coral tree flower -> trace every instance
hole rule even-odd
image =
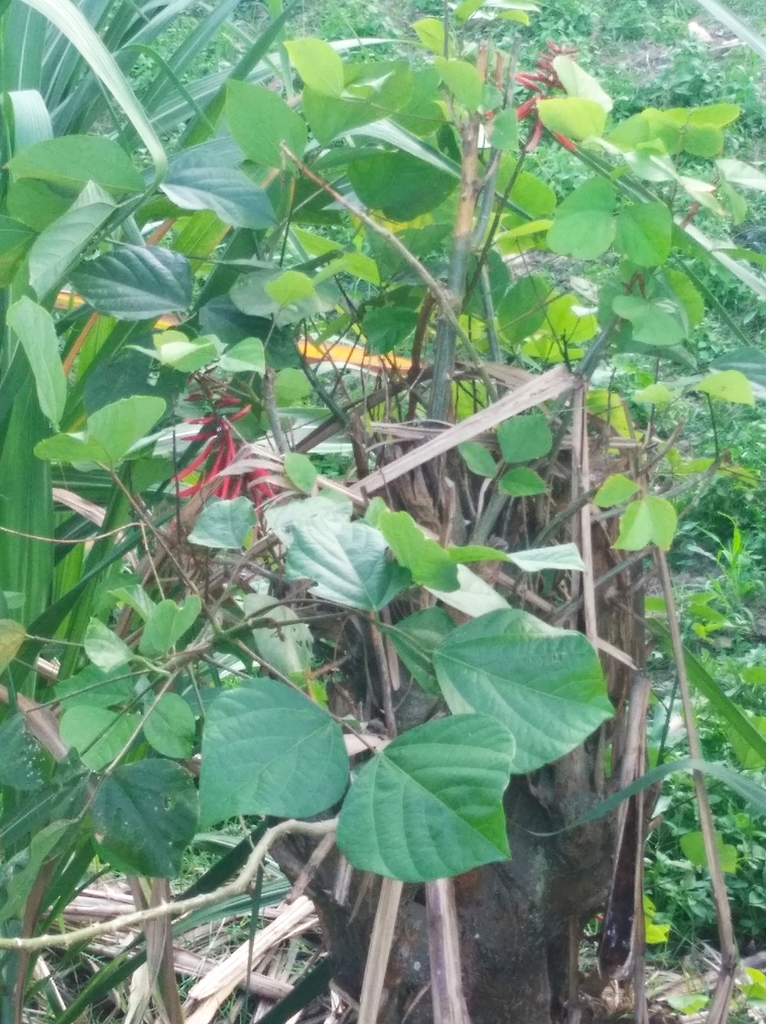
[[[564,87],[554,67],[554,59],[559,56],[571,56],[578,52],[576,47],[560,46],[549,40],[546,50],[542,51],[536,63],[536,70],[529,72],[517,72],[514,77],[517,83],[532,91],[533,95],[520,104],[516,111],[517,120],[522,121],[534,115],[535,121],[533,129],[525,148],[527,152],[533,151],[538,145],[542,137],[544,125],[539,116],[537,105],[539,99],[548,98],[553,91],[564,91]],[[573,142],[565,136],[554,131],[553,135],[561,145],[572,152],[576,148]]]

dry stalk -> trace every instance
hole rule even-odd
[[[427,919],[433,1012],[434,1024],[471,1024],[463,990],[460,948],[454,885],[453,879],[445,877],[426,884]]]
[[[358,1024],[377,1024],[386,975],[403,886],[402,882],[387,878],[383,878],[381,885],[375,919],[368,952],[361,992]]]

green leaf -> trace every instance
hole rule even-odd
[[[140,721],[139,716],[92,706],[78,706],[65,710],[60,720],[60,733],[62,741],[67,745],[77,750],[84,764],[93,771],[101,771],[123,752],[129,743]]]
[[[29,178],[41,180],[58,187],[78,191],[91,181],[114,193],[141,192],[144,188],[143,180],[122,148],[115,142],[104,135],[64,135],[57,138],[43,140],[22,150],[8,162],[9,169],[16,178]]]
[[[575,62],[570,56],[562,54],[553,59],[553,67],[560,80],[569,96],[578,97],[597,102],[608,114],[612,109],[614,103],[595,78],[594,78]]]
[[[344,71],[340,56],[327,42],[314,38],[301,38],[284,42],[285,47],[304,84],[320,95],[332,97],[340,97],[344,87]]]
[[[752,387],[749,380],[740,370],[730,369],[713,373],[708,375],[695,385],[694,390],[701,391],[714,398],[734,403],[754,405],[754,396]]]
[[[400,151],[385,151],[354,161],[348,168],[349,181],[360,200],[369,208],[379,210],[389,219],[401,222],[407,222],[436,208],[454,191],[458,184],[458,180],[444,171],[408,153]]]
[[[544,480],[534,471],[527,467],[516,467],[505,472],[500,479],[498,485],[500,491],[513,497],[531,496],[546,493],[547,487]]]
[[[634,203],[624,208],[617,217],[615,242],[615,247],[636,265],[643,267],[657,266],[666,262],[670,253],[671,244],[672,220],[670,212],[664,204],[659,203]]]
[[[165,401],[157,397],[142,395],[135,395],[102,407],[90,415],[87,421],[88,439],[101,446],[107,454],[112,464],[118,463],[139,441],[145,437],[163,415],[166,407]]]
[[[4,671],[17,654],[26,639],[26,632],[24,626],[15,620],[7,619],[0,619],[0,672]]]
[[[545,413],[533,412],[526,415],[517,416],[503,422],[498,429],[498,440],[504,461],[510,464],[528,462],[546,455],[552,449],[553,439]]]
[[[232,135],[248,159],[261,166],[292,168],[292,164],[285,159],[280,147],[284,143],[293,154],[300,159],[303,155],[307,139],[307,132],[304,122],[277,93],[260,85],[230,80],[226,88],[226,115]]]
[[[325,147],[339,136],[351,130],[380,119],[386,114],[379,104],[356,98],[335,98],[317,93],[308,87],[304,87],[302,98],[302,109],[314,137]]]
[[[98,312],[129,321],[155,318],[167,313],[186,310],[191,303],[192,275],[188,260],[181,254],[154,246],[121,245],[119,249],[82,263],[72,275],[72,285]]]
[[[580,259],[595,259],[607,250],[615,237],[616,225],[613,215],[616,199],[614,187],[602,178],[591,178],[576,189],[556,208],[554,224],[547,233],[547,243],[553,251],[562,255],[570,255]],[[546,102],[568,102],[551,100]]]
[[[431,607],[412,614],[401,620],[393,626],[382,626],[382,630],[392,641],[399,657],[413,677],[426,692],[435,696],[441,695],[432,660],[433,651],[455,626],[449,615],[441,608]]]
[[[129,670],[121,666],[109,672],[105,672],[94,665],[88,665],[76,675],[59,681],[55,688],[55,696],[65,709],[85,706],[106,708],[126,704],[134,695],[133,679]]]
[[[387,542],[381,533],[361,521],[347,524],[320,526],[309,524],[294,525],[285,567],[287,579],[310,579],[315,581],[310,590],[318,597],[341,605],[368,611],[380,610],[410,582],[410,573],[386,558]]]
[[[214,361],[218,354],[218,347],[214,339],[207,337],[190,338],[182,332],[173,329],[154,334],[153,339],[155,350],[139,349],[146,354],[153,355],[163,364],[184,373],[190,373],[203,367]]]
[[[92,824],[99,852],[115,869],[126,873],[153,877],[174,878],[180,873],[183,853],[197,831],[198,817],[198,801],[194,780],[190,773],[174,762],[161,759],[146,759],[135,763],[119,766],[100,785],[92,809]]]
[[[444,24],[440,19],[434,18],[423,18],[413,23],[412,27],[417,35],[422,45],[435,54],[442,56],[445,51],[445,39]]]
[[[751,188],[761,191],[766,191],[766,175],[754,166],[745,162],[733,159],[718,159],[716,164],[726,180],[731,183],[742,187]]]
[[[266,283],[264,287],[265,292],[281,306],[287,306],[298,303],[313,296],[315,291],[313,283],[308,276],[298,271],[288,270]]]
[[[633,336],[636,341],[655,347],[671,347],[679,344],[684,340],[685,332],[674,303],[669,300],[660,299],[654,301],[637,296],[620,295],[613,299],[612,308],[617,315],[631,322],[633,327]]]
[[[453,562],[460,564],[466,564],[474,562],[489,561],[508,561],[508,556],[500,550],[488,546],[480,545],[469,545],[460,547],[451,547],[447,549],[447,552]]]
[[[458,450],[468,469],[474,474],[488,478],[494,478],[497,471],[497,466],[491,454],[484,446],[477,442],[469,441],[459,445]]]
[[[59,343],[53,319],[47,311],[24,296],[7,311],[7,322],[17,335],[34,374],[38,399],[43,413],[56,427],[63,414],[67,395],[67,385],[59,353]]]
[[[540,275],[529,274],[524,276],[511,287],[498,305],[497,312],[498,328],[506,341],[512,345],[519,343],[539,329],[545,321],[547,299],[552,291],[549,279]]]
[[[633,393],[633,399],[638,402],[661,405],[666,405],[675,400],[676,394],[668,388],[665,384],[657,383],[648,386]]]
[[[24,223],[6,216],[0,215],[0,288],[6,288],[12,281],[18,267],[31,246],[36,236],[33,230]]]
[[[577,546],[571,542],[552,546],[509,553],[506,558],[523,571],[528,572],[538,572],[550,569],[558,569],[566,571],[584,571],[584,565]]]
[[[107,671],[127,663],[133,657],[130,648],[105,625],[96,618],[91,618],[84,637],[84,646],[85,652],[91,662],[100,669]]]
[[[456,59],[446,59],[438,55],[434,60],[434,65],[439,73],[442,80],[457,101],[465,107],[469,113],[475,113],[482,101],[484,85],[476,67],[465,61]]]
[[[273,624],[259,626],[252,630],[255,649],[270,667],[289,678],[302,676],[311,667],[313,651],[313,638],[309,626],[305,623],[298,621],[295,612],[285,605],[276,605],[273,596],[251,593],[244,596],[243,603],[244,612],[249,618],[263,610],[262,618]]]
[[[41,790],[46,786],[51,774],[51,757],[27,731],[25,717],[17,711],[0,724],[0,785],[24,792],[33,792]]]
[[[412,336],[417,324],[417,313],[413,310],[397,308],[391,305],[380,307],[373,307],[366,312],[362,320],[362,330],[368,344],[370,352],[374,354],[387,354]]]
[[[637,492],[639,485],[622,474],[613,474],[606,479],[597,492],[593,499],[594,504],[601,508],[606,508],[623,504]]]
[[[193,753],[196,733],[196,723],[194,715],[188,704],[180,695],[170,692],[162,695],[157,703],[144,718],[143,725],[144,736],[153,749],[165,757],[183,759],[191,757]]]
[[[202,742],[202,769],[200,783],[201,819],[204,828],[234,816],[254,814],[304,818],[321,813],[341,798],[348,783],[348,762],[341,730],[326,711],[283,683],[264,678],[255,680],[239,689],[221,693],[212,703],[207,713]]]
[[[103,448],[96,442],[87,440],[83,434],[59,434],[42,440],[35,445],[34,454],[41,460],[63,463],[88,463],[93,462],[105,465],[110,465],[109,457]]]
[[[394,512],[386,511],[379,514],[377,526],[385,538],[397,562],[409,570],[415,583],[445,591],[455,590],[458,586],[457,569],[448,552],[434,540],[426,538],[423,532],[407,512]]]
[[[580,141],[596,136],[600,137],[603,133],[606,124],[607,112],[602,104],[591,99],[570,96],[565,98],[543,99],[538,101],[537,108],[540,119],[546,128],[572,139]]]
[[[619,536],[613,547],[624,550],[640,550],[652,543],[664,550],[670,549],[677,525],[677,516],[674,508],[668,500],[650,495],[631,503],[621,518]]]
[[[372,758],[360,771],[341,809],[337,835],[338,846],[355,868],[410,882],[421,882],[460,874],[481,865],[509,858],[502,795],[508,783],[513,754],[513,738],[499,722],[480,715],[463,715],[430,722],[405,732]]]
[[[54,821],[44,827],[31,838],[28,850],[24,851],[23,860],[15,865],[16,869],[6,883],[3,903],[0,907],[0,925],[14,917],[23,917],[24,907],[38,879],[45,862],[51,857],[65,835],[77,829],[78,822],[73,821]],[[15,858],[5,865],[10,868]]]
[[[236,344],[229,347],[219,359],[218,364],[222,370],[233,373],[242,372],[253,372],[263,375],[265,371],[265,355],[262,341],[256,338],[246,338]]]
[[[559,758],[584,741],[602,723],[613,714],[598,657],[584,635],[547,626],[532,616],[512,608],[487,613],[452,631],[434,651],[433,659],[438,681],[453,714],[479,713],[488,715],[508,728],[517,743],[512,769],[516,773],[529,772]]]
[[[284,468],[285,474],[292,484],[299,490],[309,495],[312,491],[317,479],[318,473],[308,456],[298,452],[288,452],[284,457]]]
[[[311,395],[311,385],[303,371],[296,368],[288,367],[279,371],[274,382],[274,394],[277,406],[281,408],[288,408],[300,404]]]
[[[174,600],[164,599],[154,607],[144,629],[139,646],[139,652],[151,657],[167,653],[193,625],[201,611],[201,600],[195,595],[188,595],[179,607]]]
[[[198,518],[188,538],[191,543],[213,548],[240,549],[245,545],[246,539],[256,522],[256,515],[251,501],[245,495],[234,499],[211,499],[207,504]]]
[[[697,867],[707,867],[707,856],[705,850],[703,836],[699,830],[687,833],[680,837],[679,844],[684,855]],[[735,847],[725,843],[722,836],[716,831],[715,840],[722,871],[726,873],[736,873],[737,869],[738,854]]]

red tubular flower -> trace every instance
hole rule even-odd
[[[539,115],[537,107],[538,100],[546,98],[554,91],[563,91],[564,87],[554,67],[555,58],[563,55],[570,56],[578,52],[576,47],[561,46],[548,40],[547,49],[541,52],[536,62],[536,71],[517,72],[514,77],[517,83],[535,93],[521,103],[515,112],[518,121],[524,120],[534,113],[536,120],[525,149],[529,153],[536,148],[542,137],[544,127]],[[573,142],[560,133],[552,132],[557,141],[571,152],[576,148]]]

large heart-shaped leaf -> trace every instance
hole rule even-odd
[[[318,597],[346,606],[369,611],[381,609],[410,582],[410,573],[386,558],[387,542],[380,533],[362,521],[328,528],[309,524],[295,526],[286,561],[286,576],[291,579],[307,578],[315,581],[311,589]]]
[[[569,195],[556,210],[554,223],[548,232],[547,241],[550,248],[557,253],[581,259],[594,259],[606,251],[614,239],[616,228],[613,212],[616,202],[616,194],[613,186],[602,178],[593,178],[582,184]],[[545,103],[590,102],[577,100],[550,100]]]
[[[306,125],[279,95],[263,86],[247,82],[229,81],[226,88],[226,114],[231,132],[246,156],[256,164],[282,168],[285,161],[281,148],[282,143],[298,158],[302,157],[307,139]]]
[[[418,882],[460,874],[484,864],[509,858],[502,795],[509,781],[514,746],[511,734],[498,722],[482,715],[462,715],[428,722],[401,735],[363,767],[352,786],[341,812],[337,836],[338,846],[355,867],[405,881]]]
[[[197,831],[198,813],[198,799],[193,777],[177,763],[163,759],[147,759],[134,763],[120,766],[101,783],[92,807],[92,821],[95,838],[101,855],[115,868],[129,874],[171,878],[179,874],[183,852]]]
[[[185,310],[191,304],[192,276],[188,260],[179,253],[157,247],[124,245],[118,249],[81,264],[72,275],[72,284],[89,303],[99,312],[126,320],[138,320],[154,318],[166,313]]]
[[[581,633],[551,628],[529,614],[513,609],[493,611],[453,630],[432,653],[439,686],[454,713],[476,712],[492,716],[508,728],[516,741],[513,771],[527,773],[568,753],[613,714],[597,653]]]
[[[79,190],[90,181],[94,181],[102,187],[116,193],[141,192],[144,187],[142,178],[123,149],[105,135],[65,135],[57,138],[42,140],[18,153],[9,161],[8,166],[16,178],[30,178],[42,180],[61,188]]]
[[[341,799],[348,780],[348,761],[340,728],[326,711],[283,683],[264,678],[256,680],[234,691],[224,692],[214,700],[207,714],[202,743],[202,769],[200,785],[201,818],[205,828],[239,814],[257,814],[284,817],[308,817],[319,813]]]

